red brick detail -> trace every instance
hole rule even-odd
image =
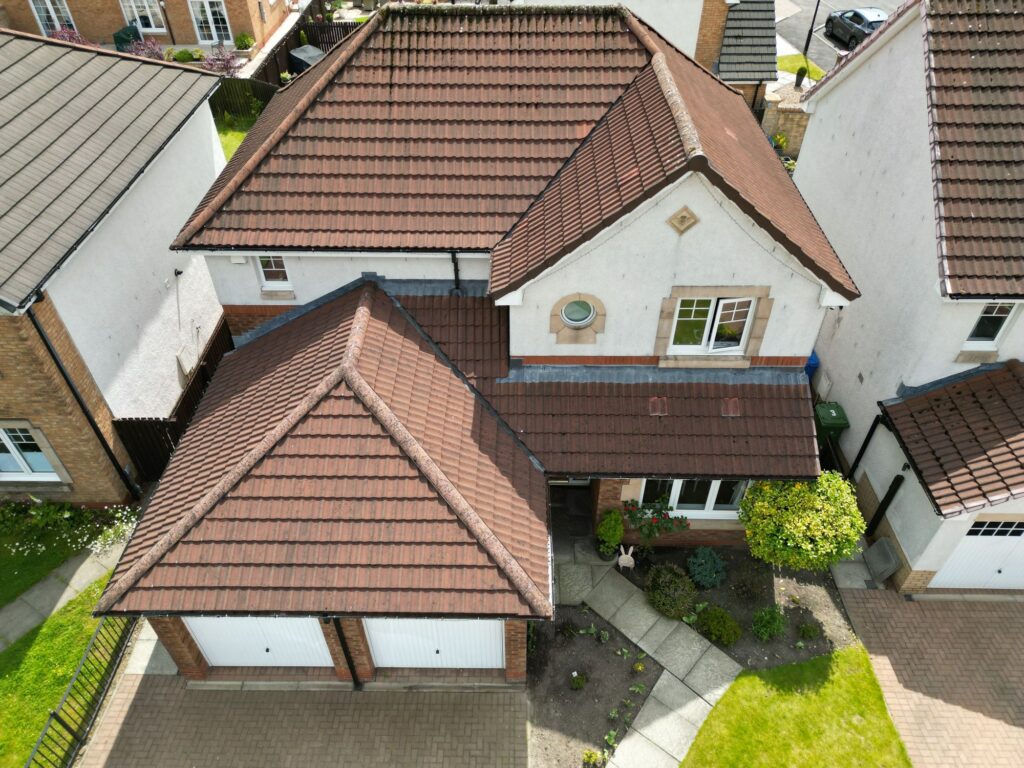
[[[751,357],[751,366],[799,367],[804,367],[808,361],[808,357],[760,356]]]
[[[693,59],[710,71],[720,56],[729,6],[725,0],[704,0],[698,30],[697,40]]]
[[[524,682],[526,678],[527,660],[527,621],[519,619],[504,621],[505,675],[505,681],[511,683]]]
[[[594,523],[596,527],[604,510],[611,508],[621,508],[621,499],[623,488],[627,481],[623,479],[600,479],[593,482],[592,487],[595,502],[594,507]]]
[[[207,677],[209,666],[206,660],[181,617],[154,617],[148,619],[157,636],[177,666],[180,674],[191,680],[201,680]]]
[[[593,356],[571,355],[553,355],[549,356],[524,356],[515,358],[525,365],[655,365],[659,364],[659,357],[655,356]]]
[[[374,680],[376,671],[375,666],[370,648],[361,619],[342,619],[340,622],[353,664],[359,682],[368,682]]]
[[[269,320],[295,307],[291,305],[225,305],[223,308],[225,317],[232,335],[239,336],[253,330]]]
[[[320,620],[320,625],[333,662],[334,670],[338,680],[351,681],[352,677],[343,650],[336,626],[333,620]]]
[[[688,529],[667,534],[657,537],[650,545],[655,546],[690,547],[697,546],[742,546],[745,542],[745,532],[741,529],[702,529]],[[639,534],[634,530],[630,529],[627,522],[623,542],[627,545],[637,545],[643,543]]]

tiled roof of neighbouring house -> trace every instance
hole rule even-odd
[[[399,305],[371,283],[319,304],[226,356],[158,487],[99,604],[99,612],[212,612],[536,616],[550,616],[546,479],[538,463]]]
[[[971,511],[1014,498],[1024,497],[1024,365],[1017,361],[1010,361],[1001,367],[956,380],[903,399],[888,401],[882,406],[936,509],[945,516]]]
[[[506,238],[494,253],[491,290],[500,294],[521,284],[597,225],[612,220],[689,169],[703,172],[806,266],[839,293],[852,298],[857,291],[741,98],[619,8],[446,8],[389,6],[277,95],[174,244],[186,248],[489,250]],[[551,227],[536,235],[538,213],[522,215],[541,207]],[[529,229],[527,253],[519,246]]]
[[[23,305],[111,208],[181,126],[208,97],[219,78],[195,69],[0,29],[0,304],[11,310]]]
[[[774,82],[777,78],[776,26],[774,0],[743,0],[737,4],[729,5],[717,73],[725,82]]]
[[[925,12],[922,61],[926,76],[932,156],[932,177],[937,220],[939,269],[943,293],[956,297],[1024,297],[1024,178],[1021,137],[1024,132],[1024,102],[1019,98],[1024,81],[1024,7],[1018,2],[938,0],[911,0],[900,7],[881,28],[804,96],[805,101],[859,59],[889,38],[885,33],[908,13]]]

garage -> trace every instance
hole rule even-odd
[[[209,665],[217,667],[331,667],[333,662],[318,620],[313,618],[266,617],[184,617],[185,624]]]
[[[498,669],[505,667],[504,650],[504,628],[502,620],[490,620],[367,618],[363,623],[375,665],[381,667],[417,668]]]
[[[984,589],[1024,589],[1024,521],[976,521],[931,581],[928,587],[937,588]]]

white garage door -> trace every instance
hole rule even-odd
[[[928,586],[937,588],[988,589],[1024,589],[1024,522],[978,521],[973,524],[965,536],[932,580]]]
[[[434,668],[504,668],[504,629],[502,620],[372,619],[364,619],[364,625],[375,664],[379,667]]]
[[[210,666],[269,666],[292,667],[323,667],[334,666],[317,618],[260,617],[186,617],[184,620]]]

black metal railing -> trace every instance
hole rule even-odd
[[[93,724],[136,622],[135,617],[104,617],[100,621],[57,708],[52,710],[44,728],[31,754],[25,764],[25,768],[66,768],[73,763]]]

